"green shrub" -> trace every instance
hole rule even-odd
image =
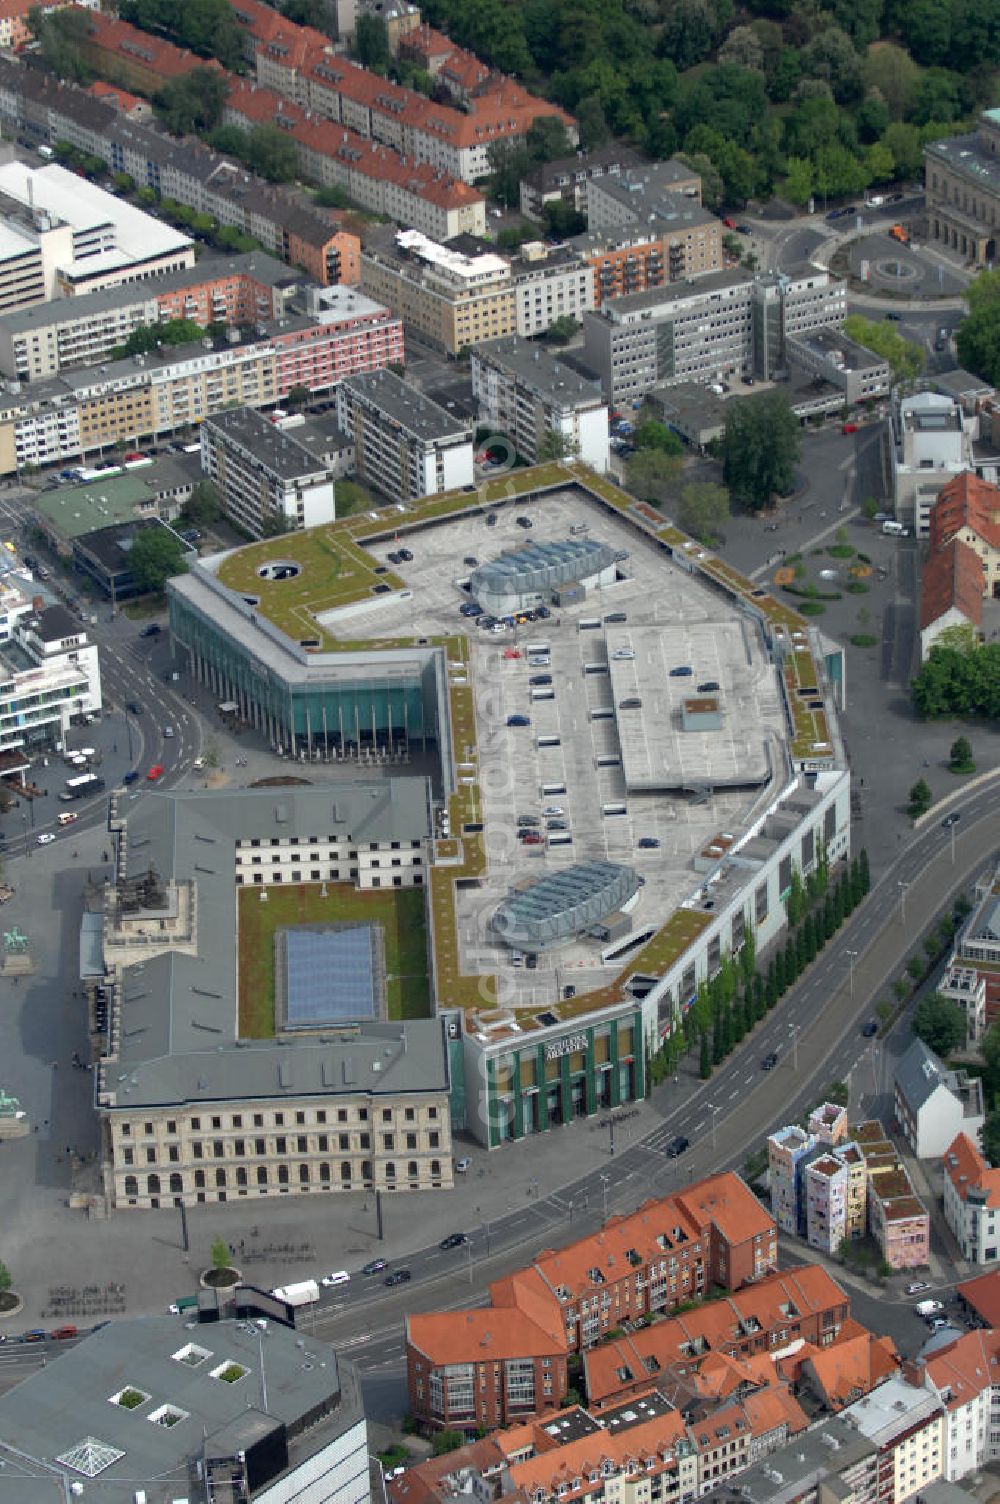
[[[845,590],[849,593],[858,595],[868,593],[870,588],[864,581],[858,580],[850,580],[845,586]]]
[[[851,636],[849,640],[853,646],[860,648],[870,648],[878,645],[878,638],[871,634],[863,633],[859,633]]]
[[[855,551],[851,545],[839,543],[827,547],[827,553],[834,558],[845,559],[853,557]]]
[[[826,608],[820,601],[808,601],[803,603],[799,609],[803,615],[810,616],[818,616],[824,614]]]

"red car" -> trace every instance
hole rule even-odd
[[[728,217],[723,217],[722,221],[725,227],[731,230],[735,231],[737,227],[735,221]]]
[[[538,845],[542,844],[543,838],[538,832],[531,831],[527,831],[522,834],[521,838],[524,845]]]
[[[858,430],[858,425],[853,422],[847,422],[842,425],[842,433],[846,435],[856,433]]]
[[[78,1334],[78,1328],[74,1325],[64,1325],[52,1331],[50,1335],[53,1340],[63,1340],[75,1338]]]
[[[146,776],[148,781],[154,782],[160,779],[164,771],[163,766],[158,764],[152,766],[149,770]]]
[[[134,462],[143,460],[147,457],[142,452],[136,451],[128,452],[124,455],[124,462]]]

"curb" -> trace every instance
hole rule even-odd
[[[933,805],[913,822],[914,832],[922,829],[950,806],[969,792],[1000,777],[1000,767],[978,775],[968,783],[964,783]]]

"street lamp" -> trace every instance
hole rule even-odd
[[[610,1182],[610,1177],[602,1173],[600,1177],[602,1188],[603,1205],[602,1222],[606,1222],[607,1218],[607,1210],[608,1190]]]
[[[852,999],[854,995],[854,966],[859,954],[857,950],[848,949],[844,950],[849,960],[849,994]]]
[[[793,1070],[797,1071],[798,1062],[797,1061],[797,1044],[800,1027],[797,1023],[790,1026],[792,1037],[793,1061]]]
[[[716,1135],[717,1125],[717,1114],[721,1110],[720,1105],[715,1105],[710,1108],[712,1115],[712,1146],[714,1151],[717,1146],[717,1139]]]
[[[31,850],[28,839],[28,821],[27,814],[22,811],[21,815],[23,827],[23,831],[25,851],[26,855],[30,858],[31,854]]]

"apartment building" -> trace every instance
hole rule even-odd
[[[218,487],[225,515],[256,539],[279,529],[294,531],[335,520],[334,471],[291,434],[283,432],[256,410],[245,407],[224,411],[203,421],[200,432],[202,470]]]
[[[350,374],[377,371],[402,358],[402,325],[385,310],[345,288],[323,289],[327,301],[314,315],[299,315],[259,325],[260,333],[246,339],[225,338],[166,348],[87,369],[67,369],[58,377],[0,397],[0,473],[11,473],[25,466],[75,458],[99,448],[165,435],[198,423],[228,406],[268,407],[282,400],[296,386],[325,391]]]
[[[788,1349],[804,1345],[817,1350],[832,1349],[852,1326],[848,1295],[820,1265],[805,1265],[791,1272],[771,1273],[747,1287],[688,1311],[591,1347],[584,1354],[584,1374],[590,1407],[596,1414],[637,1397],[665,1376],[683,1377],[692,1392],[707,1392],[712,1373],[727,1374],[737,1386],[745,1370],[739,1365],[766,1362],[765,1374]]]
[[[527,242],[510,264],[516,307],[516,330],[518,335],[526,337],[545,333],[557,319],[569,318],[579,322],[584,312],[595,307],[595,275],[593,267],[582,261],[571,246],[550,248],[539,242]]]
[[[9,626],[0,648],[0,754],[34,755],[43,749],[61,747],[72,720],[83,715],[99,713],[103,705],[97,645],[88,642],[86,631],[62,604],[36,610],[29,595],[21,590],[21,602],[12,601],[16,587],[7,585],[5,603]]]
[[[695,280],[614,299],[597,311],[583,315],[586,363],[599,374],[606,397],[615,407],[641,398],[655,386],[683,381],[706,381],[752,369],[753,277],[738,270],[712,273]]]
[[[557,1252],[543,1251],[529,1267],[491,1286],[491,1306],[467,1311],[409,1315],[405,1324],[410,1411],[430,1427],[503,1425],[503,1405],[497,1391],[480,1402],[474,1395],[470,1417],[468,1385],[475,1391],[480,1362],[488,1384],[494,1360],[481,1358],[486,1333],[492,1342],[521,1318],[531,1318],[530,1345],[519,1357],[534,1364],[554,1363],[559,1353],[586,1351],[623,1322],[655,1310],[662,1312],[702,1295],[713,1283],[732,1290],[773,1270],[777,1255],[775,1225],[736,1174],[727,1173],[696,1183],[683,1192],[642,1205],[633,1215],[610,1218],[601,1231]],[[560,1398],[555,1383],[549,1393],[542,1386],[534,1391],[538,1409],[557,1408]],[[457,1367],[463,1370],[458,1408],[453,1407],[450,1380]]]
[[[1000,1011],[1000,870],[990,865],[975,884],[975,905],[959,933],[940,988],[948,997],[963,1007],[966,1013],[967,1039],[970,1048],[994,1022]]]
[[[944,1477],[950,1482],[956,1482],[987,1467],[1000,1457],[1000,1332],[993,1330],[967,1332],[946,1347],[927,1356],[925,1363],[925,1386],[939,1398],[944,1410]]]
[[[892,462],[894,510],[897,520],[913,528],[915,536],[925,538],[929,535],[931,511],[944,486],[974,465],[971,434],[966,424],[960,403],[952,397],[934,392],[921,392],[901,399],[893,407],[893,447]]]
[[[687,280],[723,269],[720,224],[699,209],[686,211],[675,228],[668,231],[661,220],[629,227],[606,226],[571,238],[570,245],[595,271],[595,300],[598,307],[612,299]],[[709,222],[692,226],[689,220],[703,217]]]
[[[892,370],[887,360],[868,351],[835,328],[826,327],[795,334],[786,333],[785,348],[788,365],[820,381],[829,383],[843,393],[844,403],[852,405],[888,396],[893,384]]]
[[[894,1101],[895,1117],[913,1153],[919,1158],[941,1158],[958,1133],[964,1133],[975,1143],[979,1138],[985,1121],[982,1082],[978,1076],[970,1076],[963,1070],[951,1070],[917,1037],[897,1063],[894,1081]]]
[[[884,1133],[881,1123],[872,1121],[860,1124],[853,1131],[854,1145],[863,1158],[867,1182],[867,1211],[869,1231],[879,1247],[883,1259],[894,1269],[922,1269],[929,1263],[929,1215],[924,1205],[916,1195],[909,1176],[894,1146]]]
[[[834,1253],[847,1235],[848,1166],[842,1159],[831,1154],[825,1154],[810,1161],[805,1170],[804,1189],[806,1208],[806,1236],[809,1245],[829,1254]]]
[[[554,159],[532,168],[520,182],[520,210],[526,218],[542,221],[547,204],[560,203],[580,214],[587,215],[587,189],[591,181],[607,177],[620,178],[626,172],[641,165],[640,155],[620,142],[613,143],[587,152],[581,151],[571,157]],[[700,197],[700,177],[698,181]]]
[[[517,337],[478,346],[471,354],[472,390],[479,403],[480,420],[509,436],[521,455],[533,462],[555,455],[578,457],[601,474],[607,471],[609,462],[608,410],[598,383],[583,377],[543,349]]]
[[[878,1460],[876,1504],[900,1504],[945,1475],[945,1431],[944,1408],[937,1396],[923,1387],[922,1372],[905,1368],[902,1374],[890,1378],[859,1400],[842,1411],[841,1418],[876,1448]]]
[[[473,484],[473,430],[390,371],[384,370],[367,376],[349,376],[337,387],[337,424],[354,443],[357,475],[382,495],[397,503]]]
[[[963,1257],[971,1263],[982,1264],[992,1262],[1000,1258],[1000,1234],[997,1223],[1000,1206],[1000,1169],[991,1168],[974,1140],[964,1132],[959,1132],[946,1150],[943,1161],[943,1209],[946,1222],[957,1240]]]
[[[18,1483],[9,1494],[23,1504],[90,1495],[111,1504],[124,1501],[239,1498],[245,1500],[336,1499],[339,1504],[372,1504],[369,1445],[359,1373],[313,1333],[296,1332],[285,1307],[261,1291],[241,1286],[227,1299],[202,1291],[202,1303],[177,1315],[148,1315],[103,1322],[63,1348],[59,1361],[39,1366],[7,1387],[0,1401],[0,1452],[8,1475],[16,1464]]]
[[[216,60],[200,57],[161,38],[132,26],[114,16],[95,10],[88,17],[88,29],[80,44],[81,53],[94,72],[151,98],[168,81],[180,77],[200,66],[223,73]]]
[[[986,577],[981,560],[969,546],[957,538],[928,554],[921,571],[919,616],[921,661],[926,661],[935,645],[941,640],[953,640],[957,629],[959,638],[971,636],[973,642],[982,640],[983,603],[986,592]],[[982,1030],[985,987],[979,985],[974,972],[965,978],[949,977],[949,994],[961,1003],[966,1016],[966,1032],[970,1042],[977,1042]]]
[[[960,542],[976,554],[982,569],[984,598],[1000,599],[1000,486],[981,480],[968,469],[943,484],[930,510],[928,530],[931,552],[946,548],[951,542]]]
[[[993,265],[997,258],[997,225],[1000,214],[1000,110],[988,109],[981,114],[974,132],[929,143],[924,146],[926,205],[931,239],[960,258],[979,267]]]
[[[454,356],[489,339],[500,338],[517,332],[517,309],[509,261],[491,252],[470,255],[432,241],[415,230],[377,233],[365,245],[361,260],[361,286],[368,295],[389,305],[400,318],[437,347]]]
[[[386,1022],[385,963],[380,961],[379,923],[349,927],[337,922],[338,884],[371,890],[419,884],[428,825],[428,789],[423,778],[392,779],[373,785],[359,780],[330,790],[286,789],[277,803],[273,790],[151,796],[139,805],[112,811],[116,877],[106,893],[102,941],[110,1002],[106,1051],[97,1085],[106,1197],[109,1207],[157,1207],[250,1197],[371,1189],[399,1192],[450,1187],[452,1179],[448,1062],[441,1021]],[[309,934],[323,945],[334,970],[343,940],[363,945],[350,951],[354,987],[349,997],[302,993],[301,965],[286,947],[274,957],[277,1009],[270,1037],[246,1039],[247,979],[237,946],[214,943],[219,934],[237,935],[240,888],[327,884],[329,922]],[[223,1044],[205,1054],[205,1030]],[[202,859],[211,841],[212,867]],[[288,948],[298,932],[286,930]]]
[[[263,253],[236,256],[213,272],[211,263],[160,276],[122,288],[58,299],[10,313],[0,324],[0,373],[21,381],[39,381],[56,375],[64,368],[100,365],[136,328],[173,319],[186,319],[205,327],[212,323],[252,325],[284,316],[303,280],[285,265]]]

